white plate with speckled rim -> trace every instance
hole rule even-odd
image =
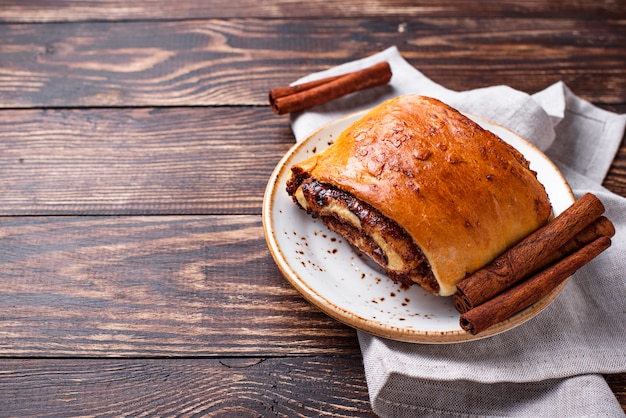
[[[509,330],[527,321],[544,309],[555,299],[567,283],[566,281],[542,300],[507,320],[494,325],[478,335],[472,335],[461,328],[459,322],[460,315],[453,306],[451,298],[432,295],[417,286],[407,287],[396,284],[369,260],[338,235],[328,230],[322,222],[313,218],[295,204],[286,191],[286,182],[289,177],[291,166],[326,148],[348,126],[363,115],[365,111],[338,119],[320,128],[301,142],[294,145],[280,161],[270,177],[265,193],[263,205],[263,227],[269,249],[277,265],[285,277],[304,298],[330,316],[352,327],[378,336],[405,342],[440,344],[469,341],[487,337]],[[472,119],[519,150],[530,162],[549,195],[556,216],[574,202],[574,196],[564,177],[552,162],[532,144],[503,127],[470,115]]]

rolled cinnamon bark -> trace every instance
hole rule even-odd
[[[347,74],[343,74],[312,81],[305,83],[287,86],[279,87],[270,90],[269,95],[271,105],[276,99],[278,99],[287,96],[293,95],[331,82],[345,76]]]
[[[496,297],[476,307],[461,315],[460,320],[460,326],[465,330],[475,335],[495,324],[507,319],[538,301],[547,295],[560,284],[578,270],[610,246],[611,242],[610,237],[601,237],[569,256],[527,280],[507,290]]]
[[[533,274],[561,259],[577,251],[590,243],[603,236],[611,238],[615,233],[615,228],[612,222],[604,216],[601,216],[594,221],[561,247],[557,249],[547,256],[548,257],[535,267],[536,268],[530,273]]]
[[[594,221],[561,247],[552,252],[532,270],[529,274],[534,274],[553,263],[577,251],[598,238],[605,236],[611,238],[615,233],[615,229],[613,224],[606,216],[601,216]],[[463,294],[457,292],[453,297],[453,303],[456,309],[461,313],[469,311],[472,307],[469,301],[467,301]]]
[[[577,234],[601,216],[605,209],[600,200],[594,194],[586,193],[552,221],[528,236],[486,266],[472,274],[458,284],[455,306],[461,313],[478,306],[521,280],[537,269],[549,257]]]
[[[280,114],[290,113],[322,104],[357,91],[388,83],[392,75],[390,65],[386,62],[382,62],[361,70],[337,76],[330,77],[298,85],[281,87],[270,90],[269,95],[270,106],[275,113]]]

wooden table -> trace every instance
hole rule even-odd
[[[268,107],[267,91],[308,74],[397,45],[407,60],[437,82],[457,91],[503,83],[532,94],[561,79],[577,94],[605,109],[626,114],[626,3],[614,1],[562,2],[515,0],[484,2],[407,0],[350,2],[230,1],[12,1],[0,1],[0,416],[101,415],[372,416],[355,331],[327,317],[304,301],[280,274],[266,247],[261,224],[261,205],[266,181],[277,162],[294,142],[287,116],[275,116]],[[622,146],[603,185],[626,197],[626,141]],[[626,374],[605,377],[626,409]]]

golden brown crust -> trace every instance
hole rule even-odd
[[[373,207],[405,229],[425,255],[440,286],[440,295],[454,294],[456,284],[468,274],[480,268],[519,240],[545,223],[551,214],[551,207],[545,190],[523,156],[518,151],[455,110],[437,100],[423,96],[407,95],[386,101],[347,128],[328,149],[295,166],[288,190],[293,193],[303,178],[310,177],[350,193]]]

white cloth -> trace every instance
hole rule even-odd
[[[624,133],[626,117],[602,110],[574,95],[564,84],[559,82],[532,96],[503,85],[456,93],[436,84],[406,62],[394,46],[375,55],[306,77],[297,83],[358,69],[385,60],[391,64],[393,75],[389,84],[353,94],[291,116],[291,124],[297,140],[301,140],[321,125],[347,113],[371,107],[389,98],[409,93],[433,96],[456,108],[497,122],[533,142],[559,166],[577,197],[589,191],[597,195],[606,206],[606,215],[615,225],[617,231],[610,248],[575,274],[559,297],[535,318],[512,330],[486,339],[449,345],[410,344],[388,340],[358,331],[372,409],[381,416],[398,417],[432,416],[437,417],[518,416],[625,416],[619,404],[600,373],[626,373],[626,199],[599,186],[610,166]]]

